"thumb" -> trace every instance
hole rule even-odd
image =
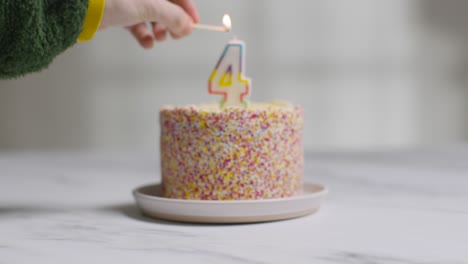
[[[192,26],[193,22],[191,17],[179,6],[168,1],[162,0],[164,1],[151,1],[153,2],[148,13],[150,17],[147,18],[147,20],[164,24],[168,29],[173,34],[181,37],[189,34],[192,30]]]

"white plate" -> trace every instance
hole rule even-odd
[[[307,215],[317,212],[320,207],[322,199],[328,192],[325,186],[317,183],[305,183],[303,194],[299,196],[275,199],[251,200],[232,200],[228,201],[212,200],[189,200],[165,198],[161,196],[160,188],[160,184],[145,185],[134,190],[133,195],[139,208],[148,216],[167,220],[171,220],[185,222],[208,223],[250,223],[289,219]]]

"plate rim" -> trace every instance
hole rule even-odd
[[[303,193],[300,195],[290,197],[278,198],[259,199],[239,200],[194,200],[175,198],[168,198],[164,197],[145,194],[140,191],[141,189],[150,187],[151,186],[159,186],[163,183],[161,181],[154,183],[150,183],[143,185],[137,187],[133,189],[132,193],[135,199],[139,198],[147,200],[163,202],[177,203],[192,204],[239,204],[262,203],[267,203],[292,201],[299,200],[317,198],[323,197],[329,193],[329,189],[324,185],[320,183],[316,182],[303,182],[303,188],[314,185],[320,188],[318,191],[309,193]]]

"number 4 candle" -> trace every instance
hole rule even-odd
[[[246,98],[250,93],[250,79],[244,77],[243,72],[245,69],[244,63],[245,59],[245,43],[242,41],[235,38],[229,41],[225,47],[223,52],[210,76],[208,84],[208,90],[210,94],[218,95],[222,95],[223,98],[220,104],[221,108],[232,106],[248,107],[248,103]],[[225,28],[230,30],[231,26],[230,16],[226,15],[223,18],[223,23]]]

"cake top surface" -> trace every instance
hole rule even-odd
[[[248,108],[238,107],[229,107],[222,109],[219,107],[219,103],[197,104],[192,104],[180,106],[176,106],[168,105],[161,107],[161,111],[185,111],[208,112],[219,112],[240,111],[254,112],[263,111],[292,111],[296,110],[297,106],[285,101],[272,101],[268,102],[250,102]]]

